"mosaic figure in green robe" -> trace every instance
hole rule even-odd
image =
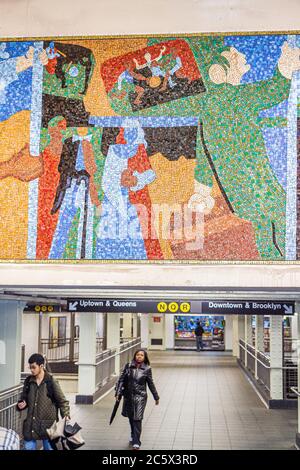
[[[200,95],[180,99],[171,103],[155,107],[155,115],[199,116],[200,125],[197,141],[197,163],[195,173],[195,193],[190,200],[190,208],[201,207],[202,212],[206,201],[207,207],[211,207],[213,176],[215,176],[231,210],[239,217],[252,223],[255,233],[257,247],[262,259],[285,259],[285,220],[286,195],[272,168],[268,157],[262,132],[259,122],[259,113],[278,104],[288,98],[293,71],[300,70],[299,48],[291,48],[286,42],[282,47],[282,51],[273,77],[259,82],[241,84],[241,79],[250,68],[245,56],[233,47],[224,47],[223,38],[208,38],[187,38],[202,75],[207,91]]]

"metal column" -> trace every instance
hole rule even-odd
[[[300,303],[297,302],[295,306],[296,307],[295,309],[297,317],[297,324],[298,328],[297,335],[297,352],[298,366],[297,370],[298,376],[298,388],[297,386],[298,392],[298,425],[296,439],[296,444],[299,450],[300,450]]]
[[[123,316],[123,338],[128,338],[132,337],[132,320],[133,314],[129,313],[124,313]]]
[[[22,314],[25,303],[18,301],[9,301],[0,301],[0,391],[13,387],[20,384],[21,370],[21,341],[22,319]]]
[[[256,315],[255,318],[255,354],[256,358],[255,363],[255,378],[258,379],[257,366],[257,351],[264,352],[264,316],[262,315]]]
[[[239,341],[240,339],[244,340],[245,338],[245,319],[244,315],[238,315],[236,327],[237,329],[237,342],[236,340],[237,346],[237,355],[239,359],[240,357],[240,352]]]
[[[232,355],[236,357],[239,357],[239,342],[238,325],[239,321],[238,320],[238,316],[236,315],[237,316],[233,316],[232,325],[233,347],[232,348]]]
[[[91,312],[80,313],[80,327],[79,350],[78,388],[78,394],[76,397],[76,403],[81,403],[92,404],[96,390],[96,313]]]
[[[106,333],[107,339],[107,349],[116,349],[117,354],[115,364],[115,373],[118,375],[120,372],[120,354],[119,356],[120,350],[120,314],[116,313],[109,313],[107,316],[107,329]]]
[[[270,320],[270,394],[272,400],[283,400],[283,372],[282,368],[283,364],[283,316],[279,315],[271,315]]]
[[[252,316],[250,315],[246,315],[244,316],[245,326],[245,339],[246,347],[247,349],[247,344],[252,344]],[[246,368],[248,364],[248,355],[246,350],[245,352],[245,364]]]
[[[74,347],[75,329],[75,314],[74,312],[70,312],[70,344],[69,357],[69,361],[72,362],[74,361]]]
[[[132,325],[132,331],[133,337],[137,337],[138,335],[137,331],[138,329],[138,316],[135,312],[135,314],[133,314]]]

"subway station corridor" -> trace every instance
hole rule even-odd
[[[160,403],[157,407],[148,390],[148,401],[143,422],[142,449],[146,450],[195,449],[293,449],[297,424],[297,410],[268,410],[262,402],[241,369],[237,366],[236,359],[229,354],[214,352],[176,351],[149,351],[154,380],[160,396]],[[128,420],[121,416],[120,408],[113,423],[110,427],[109,420],[114,403],[114,392],[112,391],[93,406],[85,405],[72,405],[72,418],[76,419],[83,429],[83,433],[86,443],[83,449],[128,449],[129,431]],[[74,404],[74,396],[69,395],[70,400]]]

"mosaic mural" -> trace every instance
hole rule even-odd
[[[255,260],[276,261],[297,260],[300,256],[300,193],[299,147],[300,38],[296,35],[258,35],[98,38],[60,38],[49,40],[0,41],[0,258],[18,260],[197,260],[202,261]]]

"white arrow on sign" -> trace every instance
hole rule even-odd
[[[293,312],[293,308],[292,306],[288,306],[284,304],[283,306],[285,310],[285,313],[288,314],[292,314]]]
[[[70,302],[69,307],[69,311],[76,311],[77,309],[78,301],[74,301],[76,302],[71,303],[73,302]]]

